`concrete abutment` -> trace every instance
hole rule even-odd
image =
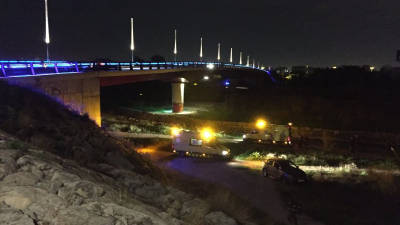
[[[54,98],[71,110],[76,112],[82,115],[87,114],[89,118],[95,122],[99,126],[101,126],[100,92],[100,83],[99,78],[94,77],[84,78],[58,77],[34,77],[14,78],[8,79],[9,83],[36,90]]]

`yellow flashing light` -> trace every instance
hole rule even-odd
[[[201,135],[202,139],[203,139],[208,142],[212,139],[215,135],[212,129],[210,128],[203,128],[202,132],[201,130]]]
[[[172,127],[171,130],[171,135],[174,136],[178,136],[180,133],[181,129],[177,127]]]
[[[258,119],[256,122],[256,127],[259,129],[264,129],[266,127],[267,123],[266,121],[262,119]]]

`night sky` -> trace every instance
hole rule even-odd
[[[215,0],[191,1],[173,1],[97,0],[49,0],[51,43],[50,58],[60,60],[88,60],[96,58],[108,58],[114,60],[129,61],[130,31],[130,16],[135,20],[135,54],[146,58],[156,54],[164,56],[170,61],[173,57],[173,29],[178,28],[178,60],[198,60],[200,40],[200,36],[204,36],[204,59],[215,60],[217,53],[217,43],[222,42],[222,59],[228,61],[230,47],[234,48],[234,58],[238,62],[239,48],[264,65],[304,65],[323,66],[349,64],[367,64],[379,66],[387,64],[398,65],[395,61],[395,51],[400,48],[400,0],[339,0],[326,2],[319,0],[296,1],[292,0],[235,1]],[[45,56],[44,33],[44,0],[0,0],[0,44],[0,59],[41,59]]]

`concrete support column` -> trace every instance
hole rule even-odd
[[[184,102],[184,88],[185,84],[183,83],[172,83],[172,112],[174,113],[178,113],[183,112]]]
[[[99,126],[101,126],[100,94],[100,81],[97,77],[88,78],[83,75],[78,77],[80,75],[66,76],[58,75],[60,76],[54,76],[32,77],[8,79],[8,82],[24,87],[32,88],[54,98],[71,110],[82,115],[85,114]]]

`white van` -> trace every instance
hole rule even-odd
[[[184,131],[184,130],[173,136],[172,145],[173,152],[179,155],[195,156],[202,157],[216,157],[214,156],[228,158],[230,157],[230,149],[220,144],[218,144],[216,140],[206,141],[202,138],[200,132],[188,131]]]

